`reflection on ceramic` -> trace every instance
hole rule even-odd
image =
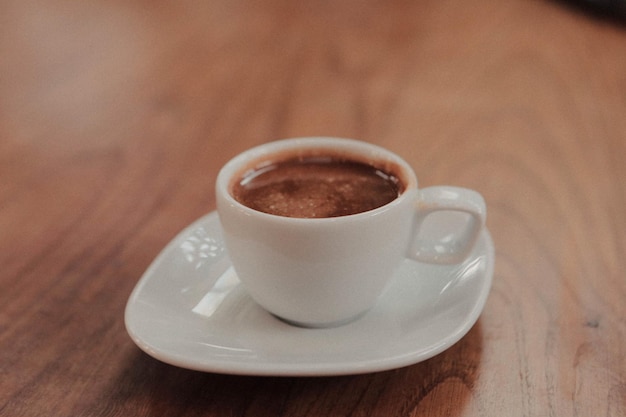
[[[247,294],[238,281],[222,243],[220,226],[217,214],[213,212],[196,221],[171,241],[145,272],[129,298],[125,314],[126,327],[133,341],[144,351],[155,358],[173,365],[196,370],[231,374],[304,376],[354,374],[392,369],[423,361],[449,348],[467,333],[479,317],[490,290],[494,263],[494,248],[488,232],[484,230],[472,254],[461,264],[453,266],[430,265],[408,260],[404,261],[375,307],[358,320],[340,327],[324,329],[305,329],[288,325],[260,308]],[[434,232],[441,232],[447,226],[433,227]]]

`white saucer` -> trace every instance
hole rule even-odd
[[[290,326],[266,312],[247,295],[233,271],[222,241],[219,219],[215,211],[199,219],[184,230],[166,246],[143,275],[129,298],[125,313],[126,328],[133,341],[145,352],[157,359],[176,366],[202,371],[232,374],[299,376],[357,374],[391,369],[412,364],[428,359],[450,347],[467,333],[479,317],[491,287],[494,264],[494,247],[488,231],[483,232],[471,256],[463,264],[452,266],[434,266],[406,260],[375,307],[360,319],[344,326],[328,329],[307,329]]]

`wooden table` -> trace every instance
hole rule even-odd
[[[622,23],[591,16],[560,2],[515,0],[319,2],[218,0],[169,2],[35,1],[0,1],[0,415],[5,416],[459,416],[626,416],[626,30]],[[315,378],[233,376],[196,372],[161,363],[139,350],[124,329],[124,307],[133,287],[162,247],[186,225],[215,208],[214,181],[219,167],[239,151],[269,140],[310,135],[353,137],[385,146],[404,156],[416,169],[422,185],[451,184],[478,189],[488,201],[488,226],[497,248],[493,287],[480,320],[464,338],[439,356],[408,367],[371,374]]]

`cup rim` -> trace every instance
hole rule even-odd
[[[381,214],[400,204],[411,195],[417,192],[417,177],[411,166],[402,158],[390,150],[374,144],[360,140],[337,137],[321,136],[310,136],[281,139],[268,142],[249,148],[230,159],[219,171],[216,182],[216,191],[219,202],[220,195],[232,207],[247,214],[278,221],[301,223],[337,222],[367,218]],[[247,171],[257,168],[261,162],[267,162],[268,157],[273,156],[279,160],[295,150],[309,151],[314,150],[326,151],[356,159],[361,159],[366,163],[376,160],[391,164],[398,170],[405,187],[401,194],[397,198],[386,204],[377,208],[353,214],[333,217],[313,218],[291,217],[268,213],[248,207],[234,198],[231,189],[234,179],[245,175]]]

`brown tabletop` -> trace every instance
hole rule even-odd
[[[626,408],[626,27],[619,21],[593,16],[560,1],[401,1],[321,2],[212,0],[171,2],[35,1],[0,1],[0,415],[5,416],[566,416],[625,416]],[[275,139],[314,135],[350,137],[382,145],[402,155],[416,170],[422,186],[452,184],[476,189],[485,196],[496,258],[492,289],[481,316],[466,336],[444,352],[422,363],[381,372],[331,377],[259,377],[197,372],[162,363],[138,349],[125,330],[124,310],[131,291],[156,255],[183,227],[215,209],[214,182],[220,166],[243,149]]]

